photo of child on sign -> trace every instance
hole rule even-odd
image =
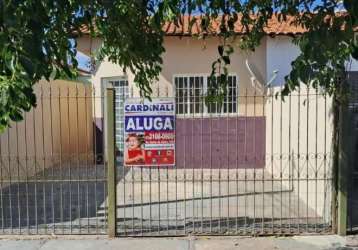
[[[136,164],[140,165],[144,163],[145,161],[145,153],[143,148],[144,144],[144,136],[140,134],[132,133],[131,133],[127,135],[126,142],[126,149],[124,156],[124,160],[125,164],[138,165]]]

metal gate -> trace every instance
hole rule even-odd
[[[104,112],[103,101],[104,97],[101,92],[85,84],[59,80],[50,82],[41,82],[34,87],[37,98],[37,107],[24,115],[24,120],[17,123],[12,123],[10,128],[0,134],[0,234],[105,234],[107,230],[107,219],[105,209],[107,205],[107,183],[106,168],[103,161],[103,142],[104,122],[101,117]]]
[[[332,150],[333,116],[330,110],[333,100],[315,90],[304,87],[281,99],[279,86],[263,92],[240,89],[233,83],[237,80],[232,77],[224,102],[220,104],[206,104],[203,97],[202,86],[209,84],[206,79],[191,77],[177,77],[175,81],[176,123],[175,166],[147,167],[124,167],[122,162],[117,162],[117,235],[122,236],[217,235],[252,235],[318,233],[331,232],[332,176],[333,155]],[[157,97],[171,97],[170,91],[158,89]]]

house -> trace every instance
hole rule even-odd
[[[205,105],[199,95],[207,91],[212,62],[217,58],[217,46],[221,43],[215,32],[202,41],[189,35],[189,17],[183,15],[182,20],[183,25],[178,27],[173,24],[167,24],[162,28],[166,33],[164,40],[163,68],[158,81],[153,84],[154,96],[176,97],[176,169],[192,170],[192,179],[203,180],[207,175],[203,189],[209,188],[209,179],[227,180],[228,189],[224,193],[230,193],[235,188],[231,182],[231,178],[245,178],[238,187],[247,190],[244,192],[272,192],[269,197],[275,192],[287,192],[283,198],[288,202],[292,194],[298,208],[294,211],[289,207],[281,208],[281,217],[295,212],[297,217],[317,217],[322,224],[330,222],[330,211],[331,193],[330,184],[333,159],[332,145],[333,125],[332,115],[330,111],[331,99],[304,88],[298,92],[294,92],[287,102],[274,97],[285,82],[284,78],[290,71],[291,63],[299,54],[299,48],[292,43],[292,38],[306,32],[303,28],[290,25],[290,20],[280,23],[275,16],[270,20],[265,30],[267,34],[254,52],[242,52],[237,49],[231,57],[228,92],[221,110],[216,106]],[[133,84],[134,76],[129,72],[124,73],[120,67],[105,60],[97,64],[90,80],[97,92],[112,83],[116,90],[116,144],[119,151],[123,151],[124,140],[123,135],[123,100],[130,97],[139,97],[139,92]],[[90,55],[101,45],[101,38],[90,38],[84,29],[84,35],[78,39],[78,49],[85,54]],[[271,93],[264,93],[260,87],[255,86],[255,81],[264,84],[271,81]],[[347,63],[347,71],[358,71],[358,61],[352,60]],[[100,128],[103,120],[103,110],[99,107],[95,115]],[[191,34],[197,34],[200,30],[199,25],[192,25]],[[253,181],[253,190],[248,190],[246,184],[251,185],[247,178]],[[235,30],[240,34],[241,26],[239,22],[235,24]],[[309,194],[309,190],[315,190],[316,196]],[[275,211],[268,211],[263,213],[272,213],[273,219]],[[279,210],[272,203],[272,209]],[[263,185],[256,186],[257,181]],[[223,171],[210,171],[214,169]],[[251,216],[255,217],[255,211]]]
[[[298,49],[292,42],[292,37],[302,34],[305,30],[303,28],[290,25],[290,19],[285,22],[279,22],[275,16],[270,20],[266,29],[267,36],[263,39],[260,46],[253,52],[243,52],[237,49],[231,58],[228,95],[220,112],[215,105],[204,105],[200,95],[206,93],[209,83],[208,77],[211,69],[211,64],[217,57],[217,47],[220,43],[219,38],[214,34],[203,40],[191,37],[189,33],[189,16],[182,16],[182,26],[177,27],[173,24],[167,24],[162,28],[166,33],[164,44],[166,51],[163,56],[163,68],[158,82],[153,84],[154,96],[167,97],[176,97],[177,131],[177,153],[185,154],[179,150],[183,146],[191,148],[188,142],[180,141],[180,134],[185,131],[189,134],[199,130],[202,125],[205,129],[212,120],[216,121],[212,127],[217,138],[210,138],[214,141],[227,141],[228,136],[232,136],[232,130],[229,134],[224,128],[227,121],[229,127],[235,126],[236,122],[235,115],[240,117],[239,126],[247,126],[256,128],[250,132],[246,131],[245,143],[250,145],[252,152],[239,160],[239,166],[246,167],[254,165],[263,166],[265,161],[254,162],[264,158],[265,147],[260,147],[266,143],[265,135],[264,104],[267,100],[260,98],[261,90],[254,87],[253,78],[264,84],[272,79],[272,85],[279,87],[284,84],[284,76],[289,73],[291,63],[299,53]],[[133,83],[134,76],[128,70],[125,74],[120,67],[104,60],[97,65],[91,78],[94,88],[99,91],[109,84],[114,84],[119,105],[122,105],[121,99],[128,97],[139,97],[139,91]],[[83,53],[89,55],[97,50],[101,43],[101,38],[90,38],[84,29],[84,35],[78,39],[78,49]],[[117,145],[119,149],[123,149],[121,106],[117,106]],[[192,152],[193,166],[197,166],[200,159],[194,159],[198,152],[188,149]],[[197,34],[201,31],[199,25],[192,25],[191,34]],[[351,61],[349,70],[358,70],[358,61]],[[208,145],[208,135],[193,140],[203,140],[203,144]],[[239,35],[242,27],[238,21],[235,25],[235,29]],[[100,125],[102,116],[100,109],[96,114]],[[219,152],[224,145],[215,144],[217,148],[213,152]],[[217,160],[214,165],[220,164],[219,154],[212,157]],[[257,95],[257,98],[238,98],[245,96]],[[232,159],[231,167],[235,167],[236,159]],[[215,119],[221,116],[228,119]],[[206,119],[194,119],[202,117]],[[209,162],[203,165],[209,166]],[[97,105],[99,110],[101,105]],[[225,154],[229,154],[228,149]],[[272,78],[273,74],[277,75]]]
[[[117,231],[119,235],[142,236],[213,234],[227,235],[270,234],[331,233],[336,221],[334,214],[336,199],[332,191],[335,184],[334,167],[332,98],[315,90],[302,87],[283,100],[274,96],[279,92],[290,69],[290,62],[300,53],[291,41],[293,36],[300,35],[305,30],[271,19],[262,43],[254,52],[235,52],[231,59],[228,92],[222,104],[204,104],[202,97],[210,84],[209,75],[212,61],[216,59],[219,39],[214,33],[203,41],[191,37],[187,31],[188,19],[183,17],[184,26],[166,25],[164,43],[166,50],[162,71],[157,82],[153,84],[153,97],[169,97],[175,101],[175,122],[170,118],[161,124],[149,119],[146,124],[131,120],[130,127],[134,132],[138,126],[175,129],[175,164],[127,168],[122,164],[124,147],[125,102],[135,102],[133,111],[141,111],[142,106],[136,102],[139,92],[134,83],[132,74],[105,60],[98,63],[92,73],[82,72],[81,82],[65,81],[42,81],[34,88],[38,99],[37,107],[26,113],[23,121],[16,123],[0,136],[1,204],[3,215],[3,229],[12,231],[17,224],[21,233],[22,226],[39,233],[38,229],[56,233],[68,226],[71,233],[81,233],[81,228],[87,228],[86,232],[98,233],[98,223],[106,230],[109,224],[106,214],[109,210],[107,167],[111,164],[103,164],[106,113],[104,89],[111,84],[115,89],[115,121],[117,154],[116,197],[117,217]],[[92,39],[85,33],[78,41],[78,49],[88,55],[100,46],[101,38]],[[350,81],[358,79],[358,63],[352,59],[347,65]],[[174,106],[171,100],[163,110],[173,112]],[[274,86],[266,91],[261,85],[269,81]],[[199,26],[193,26],[192,33],[197,33]],[[235,27],[240,33],[240,22]]]

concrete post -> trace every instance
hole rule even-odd
[[[108,236],[112,238],[116,236],[116,178],[115,155],[115,128],[114,123],[115,125],[114,116],[115,118],[114,109],[114,100],[115,92],[112,86],[106,89],[106,117],[107,115],[106,124],[106,136],[107,134],[106,143],[107,143],[106,148],[107,177],[108,199]]]

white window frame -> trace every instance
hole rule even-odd
[[[114,116],[115,122],[115,129],[114,133],[116,146],[122,151],[124,150],[124,103],[126,98],[129,98],[129,88],[130,84],[127,76],[119,75],[121,76],[103,77],[101,78],[102,94],[105,97],[105,91],[107,87],[112,87],[116,90],[114,98],[115,118]],[[122,82],[127,82],[127,85],[119,86],[115,86],[112,82]],[[102,98],[103,110],[106,110],[105,104],[106,106],[105,98]],[[103,114],[106,123],[106,116],[107,115]],[[116,159],[120,162],[122,162],[122,159]],[[108,132],[104,129],[105,134]]]
[[[236,112],[224,112],[223,110],[219,113],[209,113],[208,110],[208,106],[204,104],[202,113],[190,113],[190,103],[189,99],[187,104],[188,106],[188,110],[185,114],[181,114],[175,113],[178,118],[193,118],[224,117],[234,117],[238,115],[239,113],[239,79],[237,74],[235,73],[229,73],[228,76],[237,78],[236,79],[236,96],[235,94],[236,102]],[[172,79],[174,98],[177,98],[176,94],[177,90],[177,87],[175,83],[175,79],[179,77],[187,78],[194,77],[203,77],[203,89],[205,94],[207,93],[208,89],[208,79],[211,75],[207,73],[188,73],[186,74],[173,74]],[[188,91],[190,88],[188,83],[188,85]]]

